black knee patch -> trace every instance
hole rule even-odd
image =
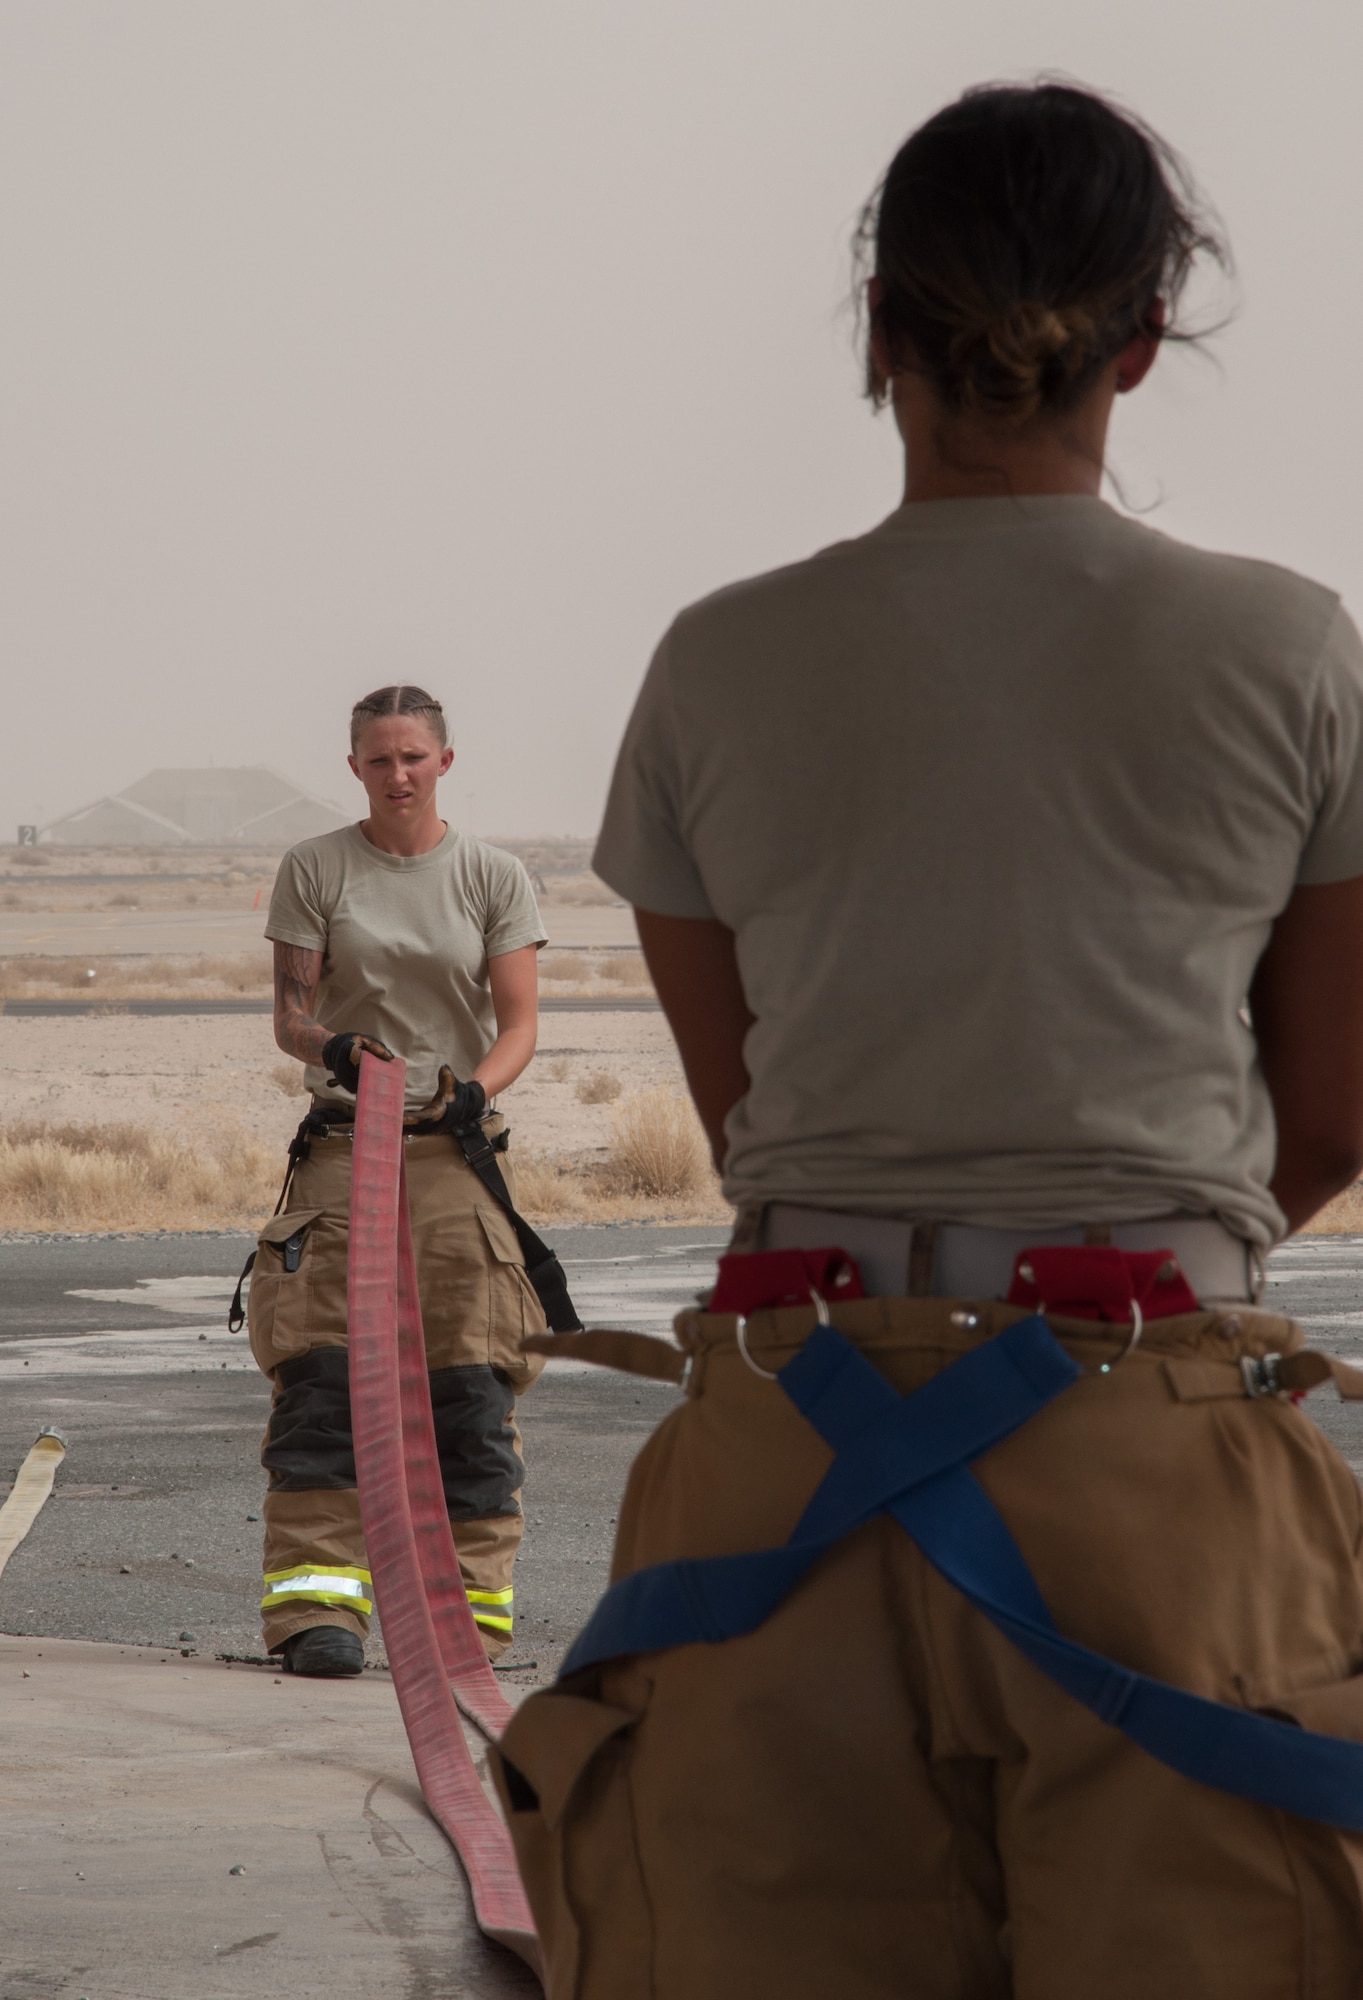
[[[429,1377],[436,1439],[446,1506],[451,1519],[471,1519],[518,1514],[523,1471],[510,1426],[515,1399],[508,1375],[487,1365],[470,1363],[431,1371]],[[341,1348],[319,1348],[279,1365],[274,1372],[278,1387],[261,1456],[273,1491],[348,1490],[357,1486],[349,1393],[348,1352]]]
[[[516,1495],[523,1481],[523,1467],[516,1450],[510,1425],[515,1399],[508,1375],[483,1363],[434,1369],[429,1376],[437,1444],[447,1509],[451,1519],[464,1520],[520,1513]]]
[[[343,1348],[318,1348],[279,1365],[274,1372],[278,1387],[261,1456],[274,1491],[355,1489],[357,1482],[349,1399],[348,1354]]]

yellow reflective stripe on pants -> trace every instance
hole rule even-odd
[[[261,1609],[266,1610],[301,1600],[341,1606],[366,1614],[372,1611],[372,1577],[366,1569],[338,1567],[323,1568],[309,1564],[276,1573],[267,1573],[264,1578],[265,1589]]]
[[[467,1596],[476,1623],[489,1629],[509,1634],[513,1631],[514,1605],[514,1591],[509,1588],[498,1591],[467,1590]]]

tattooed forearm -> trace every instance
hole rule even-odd
[[[277,1044],[286,1053],[304,1062],[317,1063],[330,1031],[316,1020],[314,1014],[323,963],[323,952],[278,942],[274,946],[274,1027]]]

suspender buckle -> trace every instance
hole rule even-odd
[[[1283,1385],[1279,1378],[1279,1364],[1283,1357],[1275,1352],[1261,1357],[1245,1356],[1240,1357],[1240,1367],[1247,1395],[1253,1398],[1264,1398],[1282,1393]]]

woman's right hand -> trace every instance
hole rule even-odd
[[[393,1060],[393,1052],[376,1039],[352,1032],[344,1032],[332,1036],[321,1049],[321,1062],[328,1071],[331,1084],[354,1094],[358,1093],[360,1079],[359,1054],[365,1051],[386,1062]]]

